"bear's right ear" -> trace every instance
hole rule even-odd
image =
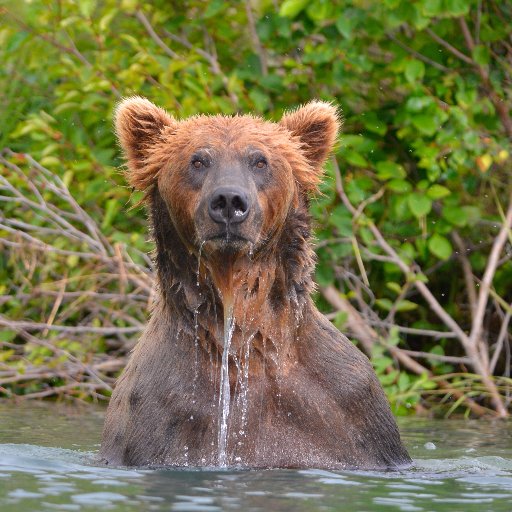
[[[158,174],[164,164],[165,153],[154,146],[165,141],[165,134],[176,129],[178,122],[171,117],[166,111],[158,107],[145,98],[135,96],[123,100],[117,107],[114,115],[116,135],[127,159],[128,170],[127,177],[131,186],[139,190],[146,190],[155,182]]]

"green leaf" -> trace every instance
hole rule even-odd
[[[467,0],[444,0],[445,14],[450,15],[453,17],[457,17],[462,16],[468,14],[470,8],[471,2]]]
[[[425,195],[417,193],[413,193],[408,195],[408,204],[411,211],[415,217],[420,218],[428,214],[431,210],[432,205],[432,201]]]
[[[208,1],[208,6],[203,14],[203,18],[208,19],[213,17],[217,15],[224,10],[225,6],[225,2],[222,0],[213,0],[209,2]]]
[[[352,31],[354,27],[355,23],[354,19],[349,17],[344,13],[337,19],[335,25],[337,29],[346,39],[350,40],[352,37]]]
[[[369,165],[365,158],[361,155],[361,154],[349,149],[346,149],[342,154],[347,162],[357,167],[368,167]]]
[[[332,16],[334,5],[330,0],[315,0],[317,1],[309,2],[307,9],[307,14],[310,19],[318,23]]]
[[[402,292],[402,288],[398,283],[394,282],[389,282],[387,283],[386,284],[387,288],[388,288],[397,294],[397,295],[401,293]]]
[[[427,191],[427,195],[433,200],[441,199],[442,198],[447,196],[451,194],[451,191],[447,188],[441,185],[435,184],[434,183]]]
[[[422,0],[422,7],[423,5],[422,11],[424,15],[431,17],[440,15],[443,11],[443,7],[442,0]]]
[[[490,61],[490,54],[489,50],[486,46],[480,45],[479,45],[474,48],[473,53],[473,58],[477,64],[484,67],[488,65]]]
[[[258,112],[264,112],[268,109],[269,105],[269,96],[260,89],[255,87],[250,90],[249,95],[255,106]]]
[[[316,278],[316,282],[321,286],[327,286],[333,283],[334,277],[334,272],[331,266],[327,264],[323,263],[324,264],[318,264],[316,270],[315,276]]]
[[[385,311],[390,311],[393,305],[392,301],[390,299],[384,298],[380,298],[382,299],[376,299],[375,304],[381,309]]]
[[[390,190],[401,194],[405,194],[411,191],[412,187],[410,183],[404,180],[398,179],[391,179],[386,185],[386,187]]]
[[[16,331],[6,329],[2,329],[0,332],[0,342],[11,342],[16,337],[17,333]]]
[[[461,227],[465,226],[467,224],[468,218],[465,210],[458,206],[445,206],[442,212],[442,216],[452,224]]]
[[[448,259],[451,255],[453,250],[451,244],[447,238],[439,234],[435,233],[430,238],[428,242],[428,247],[431,253],[440,259],[444,260]]]
[[[419,80],[423,78],[425,71],[425,66],[423,62],[419,60],[414,59],[406,62],[405,68],[405,76],[408,82],[412,84]]]
[[[309,0],[285,0],[281,6],[279,13],[279,15],[283,17],[294,18],[303,10],[304,10],[309,3]]]
[[[376,164],[377,178],[381,180],[394,179],[398,179],[406,177],[406,171],[401,165],[394,162],[388,161],[381,161]]]
[[[413,125],[422,133],[426,135],[430,136],[434,135],[439,128],[437,121],[433,115],[425,114],[419,114],[411,117]]]
[[[396,306],[396,310],[399,312],[404,312],[411,311],[417,309],[418,305],[415,303],[411,301],[407,300],[400,300]]]
[[[380,120],[374,112],[370,112],[365,114],[362,118],[363,123],[366,129],[381,136],[385,135],[387,131],[387,127],[385,122]]]
[[[348,313],[344,311],[339,311],[333,320],[334,325],[340,330],[342,330],[346,327],[346,323],[348,318]]]
[[[85,17],[89,18],[92,14],[96,7],[96,0],[81,0],[78,4],[79,9],[82,15]]]

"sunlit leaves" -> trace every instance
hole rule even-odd
[[[431,253],[440,259],[445,260],[451,256],[452,252],[452,248],[451,244],[447,238],[443,236],[438,234],[434,234],[428,241],[428,247]]]
[[[405,177],[406,173],[404,169],[401,165],[394,162],[385,161],[383,162],[378,162],[376,165],[376,175],[378,179],[383,180],[393,179],[398,180]]]
[[[419,193],[412,193],[407,196],[408,205],[411,211],[415,217],[420,218],[424,216],[429,213],[432,207],[432,202],[430,198],[423,194]]]
[[[406,62],[405,68],[405,76],[408,82],[412,84],[419,80],[423,78],[425,71],[425,66],[423,62],[419,60],[413,59]]]
[[[360,270],[350,240],[356,239],[360,257],[370,282],[371,293],[361,292],[378,314],[399,313],[405,321],[436,320],[427,306],[407,288],[416,279],[428,280],[433,290],[445,286],[458,305],[467,303],[452,244],[454,230],[465,240],[475,276],[482,272],[499,219],[495,204],[504,202],[510,182],[510,138],[506,136],[496,105],[507,105],[506,98],[511,98],[509,56],[510,15],[505,3],[470,0],[376,0],[332,2],[295,0],[251,2],[255,23],[254,32],[249,25],[245,3],[193,0],[174,4],[106,1],[60,2],[58,11],[37,0],[17,7],[29,31],[10,21],[0,29],[1,143],[21,152],[28,152],[63,177],[75,196],[104,230],[109,239],[147,249],[143,214],[126,211],[126,206],[136,203],[117,168],[122,164],[112,132],[111,117],[118,96],[143,94],[181,118],[198,113],[253,113],[276,120],[286,110],[316,97],[337,103],[343,112],[344,124],[336,154],[347,197],[359,214],[355,221],[339,197],[332,167],[327,168],[328,179],[321,187],[322,194],[311,201],[318,247],[317,281],[323,285],[359,287]],[[414,271],[407,276],[385,256],[367,227],[372,223],[379,228],[387,242]],[[420,380],[405,382],[399,373],[389,373],[393,361],[383,359],[382,379],[387,379],[387,391],[417,386]],[[170,52],[163,49],[133,14],[140,8]],[[505,260],[493,286],[505,289],[511,263]],[[474,48],[468,48],[459,22],[463,15],[474,38]],[[461,60],[445,45],[439,44],[433,33],[467,57]],[[505,101],[494,104],[489,89],[490,84]],[[442,345],[424,338],[425,352]],[[466,307],[451,313],[464,323]],[[483,84],[481,74],[489,74],[489,83]],[[78,271],[76,261],[69,259],[69,266]],[[478,4],[482,14],[477,24]]]
[[[443,198],[451,194],[451,191],[446,187],[438,184],[434,184],[428,188],[427,193],[428,197],[433,200],[435,200]]]
[[[294,18],[310,3],[309,0],[285,0],[280,7],[279,14],[284,17]]]

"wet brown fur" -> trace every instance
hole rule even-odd
[[[232,302],[235,322],[229,361],[231,400],[227,446],[228,464],[249,467],[391,468],[410,463],[382,389],[367,358],[317,311],[309,296],[313,286],[314,254],[310,245],[310,219],[307,207],[309,194],[316,191],[321,175],[322,166],[335,141],[339,123],[335,107],[316,101],[284,116],[280,123],[270,123],[253,116],[198,116],[179,122],[143,98],[131,98],[121,103],[116,114],[116,130],[128,161],[128,180],[136,189],[144,190],[153,225],[160,300],[156,303],[151,319],[114,391],[106,418],[101,454],[108,463],[128,465],[175,465],[212,466],[218,464],[219,382],[223,346],[225,305]],[[195,191],[187,183],[188,164],[198,145],[237,159],[249,144],[266,154],[273,177],[257,195],[263,214],[260,232],[254,234],[254,245],[232,254],[220,253],[208,243],[204,244],[193,219],[199,200]]]

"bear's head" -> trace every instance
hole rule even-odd
[[[166,206],[171,220],[183,243],[191,253],[216,254],[239,254],[256,251],[272,241],[285,226],[287,217],[296,209],[306,204],[308,195],[316,190],[321,177],[322,167],[335,142],[339,125],[337,111],[330,103],[314,101],[286,115],[277,123],[250,116],[196,116],[183,120],[177,120],[144,98],[132,97],[121,102],[115,113],[116,132],[127,159],[129,183],[135,188],[148,193],[156,187]]]

